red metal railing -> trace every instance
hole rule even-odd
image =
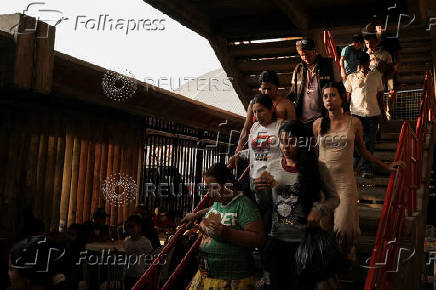
[[[132,289],[135,290],[146,289],[150,290],[154,289],[158,289],[159,277],[159,266],[162,258],[166,256],[171,249],[175,247],[177,242],[179,241],[186,229],[186,223],[179,227],[179,228],[169,242],[161,251],[156,259],[152,263],[146,271],[140,278],[136,283]],[[183,267],[187,262],[192,254],[199,244],[199,238],[191,247],[188,253],[170,277],[164,287],[166,290],[173,283],[169,280],[174,280],[181,270],[179,267]],[[204,208],[209,204],[210,200],[209,194],[206,194],[194,210],[194,214],[195,213]]]
[[[398,256],[399,244],[405,223],[406,211],[408,216],[412,215],[416,208],[416,191],[421,184],[421,175],[423,148],[429,122],[434,121],[435,99],[433,78],[431,73],[427,71],[424,84],[424,88],[421,100],[420,112],[416,127],[416,132],[407,122],[403,123],[395,156],[395,161],[403,161],[407,166],[391,174],[377,232],[375,244],[372,254],[368,273],[365,284],[365,290],[381,289],[386,290],[392,289],[393,285],[393,274],[398,271]]]
[[[326,49],[327,53],[336,63],[339,69],[340,69],[339,58],[336,48],[331,31],[327,30],[326,30],[324,31],[323,32],[323,39],[324,45]]]

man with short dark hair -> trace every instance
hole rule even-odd
[[[301,121],[311,130],[314,121],[323,115],[325,109],[322,100],[322,88],[325,83],[333,81],[340,82],[341,78],[338,66],[331,58],[324,58],[318,54],[313,40],[307,38],[296,41],[296,49],[301,58],[301,62],[294,68],[290,93],[288,97],[294,103],[296,112],[297,119]]]
[[[347,97],[351,99],[350,106],[350,110],[352,115],[360,119],[363,127],[365,147],[373,154],[375,146],[378,122],[381,112],[381,105],[383,101],[383,92],[384,88],[382,80],[382,74],[377,70],[369,71],[370,59],[369,55],[365,53],[361,53],[358,58],[358,71],[349,75],[344,85],[347,91]],[[369,161],[365,160],[364,161],[361,168],[362,177],[369,178],[372,176],[372,169]],[[357,155],[355,155],[354,164],[356,167],[358,160]]]
[[[393,67],[390,75],[387,79],[387,88],[389,91],[389,95],[387,108],[389,116],[392,111],[396,96],[397,87],[398,81],[398,75],[400,67],[400,55],[401,47],[400,42],[397,36],[383,30],[381,25],[376,25],[376,35],[379,40],[378,46],[391,54]]]
[[[393,69],[393,64],[392,57],[390,53],[379,46],[379,40],[375,34],[367,34],[364,39],[367,52],[370,56],[370,67],[371,71],[376,69],[382,73],[383,77],[383,83],[386,84],[388,90],[391,91],[393,88],[393,81],[392,77]],[[387,111],[387,116],[390,120],[390,115],[389,111],[393,108],[388,106],[387,108],[380,108],[384,111]]]
[[[367,34],[364,38],[365,45],[367,49],[367,52],[370,56],[370,69],[372,70],[377,69],[385,75],[389,71],[392,64],[392,57],[389,52],[385,50],[379,46],[379,40],[375,34]]]
[[[345,81],[348,75],[352,73],[357,71],[357,59],[360,52],[362,52],[363,42],[363,37],[358,34],[354,34],[352,38],[352,42],[348,45],[342,49],[341,54],[340,62],[342,79]]]

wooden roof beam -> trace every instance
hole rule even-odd
[[[303,6],[301,1],[291,0],[274,0],[274,2],[288,17],[291,22],[304,34],[306,34],[309,27],[309,16],[307,12],[307,9]]]
[[[228,43],[223,37],[217,36],[209,38],[210,44],[214,50],[218,59],[219,59],[223,68],[226,72],[232,83],[233,87],[238,95],[239,98],[246,109],[248,108],[249,102],[251,98],[251,93],[248,87],[245,82],[244,75],[240,72],[234,59],[229,50]]]
[[[279,41],[263,43],[256,43],[242,44],[229,46],[230,53],[235,57],[243,58],[244,57],[249,57],[251,58],[256,57],[260,58],[286,56],[296,55],[295,40],[287,40],[285,41]]]
[[[215,19],[212,23],[212,28],[213,34],[221,36],[230,42],[247,41],[266,39],[283,38],[293,36],[299,36],[300,32],[286,16],[281,11],[277,10],[276,12],[270,13],[246,16],[236,18],[234,17],[221,18]]]
[[[157,0],[143,0],[147,3],[153,7],[168,15],[172,18],[179,22],[183,25],[196,32],[200,35],[206,38],[211,34],[211,27],[210,22],[207,16],[189,1]]]

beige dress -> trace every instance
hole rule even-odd
[[[349,253],[358,240],[360,235],[358,208],[358,194],[356,181],[353,168],[353,156],[355,135],[352,129],[352,117],[350,120],[347,129],[339,132],[330,132],[321,136],[319,130],[319,160],[324,162],[329,170],[335,184],[337,192],[340,198],[340,205],[335,209],[334,216],[334,228],[339,244],[345,253]]]

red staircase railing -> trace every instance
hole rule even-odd
[[[169,251],[176,246],[177,243],[183,235],[186,229],[187,224],[185,223],[179,227],[174,235],[169,242],[161,251],[158,256],[151,264],[144,274],[140,278],[136,283],[132,289],[135,290],[145,289],[150,290],[159,289],[159,266],[161,261],[163,257],[166,257]],[[195,250],[199,245],[201,241],[199,237],[196,242],[193,244],[188,252],[176,269],[172,274],[162,289],[168,289],[172,284],[184,266],[189,260]],[[204,208],[210,203],[210,197],[207,193],[194,210],[194,214],[195,213]]]
[[[323,31],[323,40],[325,48],[329,57],[333,59],[335,59],[334,60],[340,70],[340,68],[339,57],[336,49],[336,45],[335,45],[331,31],[327,30]]]
[[[399,249],[399,244],[404,228],[406,216],[411,216],[416,209],[416,190],[420,187],[422,174],[421,170],[422,166],[423,146],[425,142],[428,124],[434,121],[435,105],[435,96],[433,78],[431,73],[427,71],[424,84],[424,88],[421,99],[420,112],[415,132],[408,122],[404,122],[400,133],[399,142],[395,156],[395,161],[403,161],[407,166],[391,174],[377,232],[375,244],[371,257],[370,265],[365,284],[365,290],[381,289],[385,290],[389,290],[393,288],[393,279],[394,273],[398,271],[399,263],[398,259]]]

